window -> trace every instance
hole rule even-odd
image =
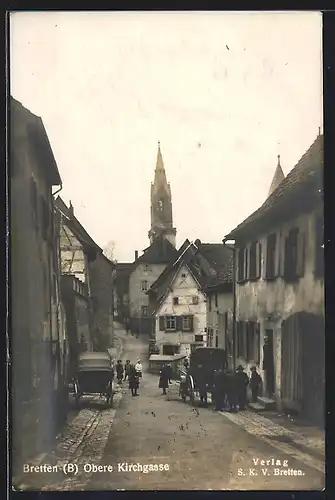
[[[215,347],[218,347],[218,334],[216,334],[215,339]]]
[[[190,331],[192,324],[191,326],[192,317],[190,316],[182,316],[182,330],[185,331]]]
[[[298,277],[303,275],[304,253],[304,235],[301,231],[300,233],[298,228],[292,228],[289,232],[285,240],[285,249],[284,272],[284,279],[289,282],[291,281],[295,281]]]
[[[178,305],[179,303],[179,297],[173,297],[173,305]]]
[[[322,217],[318,217],[316,221],[316,235],[315,242],[316,240],[315,247],[315,275],[318,279],[324,277],[324,222]]]
[[[238,281],[243,281],[245,277],[245,249],[243,248],[239,248],[238,255]]]
[[[214,296],[215,298],[215,306],[217,309],[218,305],[218,295],[216,291]]]
[[[145,280],[141,282],[141,291],[147,291],[148,289],[148,282]]]
[[[166,316],[165,319],[165,330],[176,330],[176,317],[174,316]]]
[[[208,347],[212,347],[213,343],[213,330],[212,328],[208,328],[207,331],[207,345]]]
[[[186,278],[186,273],[182,273],[181,276],[182,278]]]
[[[276,233],[272,233],[274,234],[269,235],[267,239],[267,244],[266,265],[266,278],[269,279],[275,278],[276,274],[276,249],[277,237]]]
[[[203,335],[195,335],[195,342],[203,342]]]
[[[193,296],[192,299],[192,304],[195,305],[199,304],[199,297],[197,296]]]
[[[179,350],[179,349],[178,345],[163,345],[163,355],[171,355],[178,354]]]
[[[250,265],[249,270],[249,278],[254,280],[257,276],[257,242],[253,242],[250,247],[249,254],[249,261]]]
[[[142,306],[142,317],[147,317],[149,316],[148,307],[149,306]]]

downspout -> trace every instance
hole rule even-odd
[[[226,246],[226,248],[230,249],[233,253],[233,271],[232,275],[233,287],[233,369],[235,373],[236,367],[236,252],[235,243],[234,241],[234,246],[229,246],[231,247]],[[229,239],[225,238],[222,241],[225,246],[228,240]]]

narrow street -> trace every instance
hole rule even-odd
[[[140,356],[145,369],[138,398],[131,397],[126,382],[115,396],[114,408],[105,408],[99,398],[87,398],[60,438],[53,457],[49,456],[42,463],[55,464],[54,472],[31,472],[23,474],[23,482],[18,489],[69,490],[141,490],[221,490],[322,489],[324,484],[324,468],[322,443],[313,441],[250,411],[245,411],[235,414],[214,412],[211,408],[202,408],[183,403],[178,396],[178,383],[171,384],[167,396],[161,395],[158,386],[158,377],[147,373],[147,346],[132,336],[120,333],[123,343],[122,359],[134,361]],[[163,470],[144,472],[130,469],[131,464],[153,465],[154,470],[162,464]],[[63,466],[67,463],[76,464],[76,474],[64,474]],[[93,466],[101,471],[92,471]]]

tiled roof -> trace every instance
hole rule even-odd
[[[103,251],[95,242],[76,218],[71,212],[60,196],[59,195],[55,201],[55,204],[59,211],[65,215],[66,219],[66,224],[81,242],[82,243],[94,248],[101,253]]]
[[[201,288],[205,289],[208,286],[213,286],[220,283],[232,283],[232,252],[222,244],[203,244],[197,239],[195,243],[191,243],[186,239],[184,243],[179,249],[176,258],[167,267],[149,289],[148,294],[153,296],[155,293],[155,298],[157,306],[162,302],[175,277],[182,266],[187,266]]]
[[[270,227],[276,223],[275,221],[283,221],[285,218],[290,219],[299,213],[303,213],[322,201],[322,195],[319,191],[323,189],[323,135],[319,135],[297,164],[282,181],[277,188],[266,200],[261,207],[253,213],[226,236],[226,239],[233,239],[250,231],[258,230],[256,228]]]
[[[167,239],[162,236],[160,236],[155,239],[153,243],[143,251],[144,253],[134,262],[134,266],[139,263],[156,264],[167,264],[171,262],[175,257],[177,253],[176,249]]]

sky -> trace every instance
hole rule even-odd
[[[103,248],[114,241],[114,256],[119,262],[134,261],[134,250],[142,251],[149,245],[148,234],[150,227],[150,185],[153,181],[159,140],[168,180],[171,184],[174,225],[177,230],[177,248],[187,239],[205,242],[218,242],[265,201],[276,167],[278,153],[285,176],[291,170],[314,140],[322,123],[322,16],[318,12],[57,12],[13,12],[10,23],[10,94],[43,120],[63,182],[62,198],[67,204],[71,199],[76,216],[98,245]]]

